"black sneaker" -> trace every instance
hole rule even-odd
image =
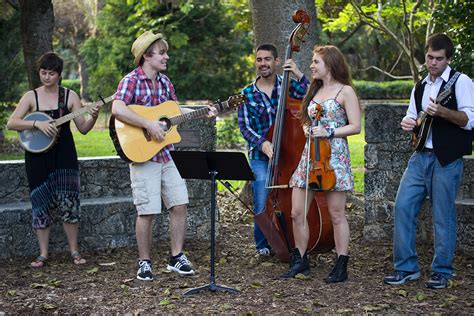
[[[384,277],[384,283],[391,285],[400,285],[405,283],[408,281],[416,280],[420,277],[421,273],[419,271],[417,272],[393,271],[395,272],[391,275]]]
[[[151,261],[147,260],[142,260],[140,261],[139,262],[139,268],[137,272],[137,279],[145,281],[151,281],[153,280],[152,267]]]
[[[191,263],[183,253],[181,253],[176,256],[172,257],[170,257],[170,261],[167,267],[167,270],[170,271],[176,272],[181,275],[194,275],[194,271]]]
[[[434,289],[440,289],[447,288],[448,286],[448,278],[446,278],[443,274],[439,273],[432,273],[429,279],[425,284],[427,288]]]

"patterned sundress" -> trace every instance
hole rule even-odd
[[[335,186],[331,191],[348,191],[353,192],[354,188],[354,181],[351,169],[351,165],[350,154],[347,139],[346,137],[334,137],[330,139],[331,153],[330,163],[335,172],[336,182]],[[336,99],[339,91],[335,98],[326,100],[321,103],[322,109],[320,120],[320,124],[325,127],[338,128],[348,124],[347,114],[344,108]],[[306,145],[303,151],[302,156],[297,168],[292,176],[290,180],[290,187],[306,188],[306,174],[308,149]],[[316,111],[317,102],[311,100],[307,110],[310,118],[314,119]]]
[[[54,218],[60,217],[63,222],[71,223],[75,223],[79,222],[80,206],[79,196],[80,186],[79,169],[76,150],[69,122],[60,126],[59,136],[56,143],[47,151],[42,153],[32,153],[25,150],[25,163],[30,192],[30,197],[32,205],[32,225],[35,229],[49,227]],[[54,110],[40,111],[56,119],[69,113],[67,106],[67,93],[65,102],[64,89],[58,98],[58,109]],[[38,101],[37,92],[34,90],[36,101],[36,110],[40,112]],[[60,91],[65,88],[60,87]]]

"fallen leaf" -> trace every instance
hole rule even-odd
[[[427,296],[422,292],[418,292],[415,297],[417,301],[421,301],[419,302],[426,300]]]
[[[16,296],[16,290],[8,290],[7,293],[8,296]]]
[[[135,280],[135,278],[129,278],[131,279],[126,279],[121,282],[123,283],[129,283]]]
[[[219,311],[224,312],[222,311],[226,311],[232,309],[232,306],[230,304],[226,303],[224,304],[219,306]]]
[[[159,302],[160,307],[161,306],[165,306],[170,304],[170,301],[166,299],[162,300]]]
[[[48,310],[55,309],[56,307],[55,305],[47,303],[46,303],[42,305],[42,308]]]
[[[48,284],[53,287],[58,287],[62,285],[63,281],[61,280],[55,279],[57,278],[52,278],[54,279],[48,280]]]
[[[310,279],[309,277],[301,273],[298,273],[295,277],[295,279],[302,280],[306,280]]]
[[[98,272],[100,270],[96,267],[93,268],[88,270],[86,270],[87,275],[88,274],[94,274]]]
[[[116,262],[110,262],[106,263],[99,263],[100,266],[111,266],[116,265]]]
[[[169,296],[171,292],[169,288],[167,288],[164,290],[164,294],[167,296]]]
[[[336,313],[346,313],[351,312],[354,310],[351,308],[341,308],[337,310],[336,309]]]
[[[312,302],[314,306],[319,307],[327,307],[328,305],[319,301],[314,301]]]
[[[221,265],[225,264],[226,262],[227,264],[227,259],[228,258],[222,257],[220,258],[218,263]]]
[[[262,288],[263,285],[261,283],[257,282],[252,282],[250,286],[253,288]]]
[[[48,287],[48,284],[40,283],[42,284],[38,283],[32,283],[30,286],[30,287],[35,289],[40,288],[44,288]]]
[[[399,295],[405,297],[407,297],[408,293],[406,290],[402,289],[401,288],[398,292]]]

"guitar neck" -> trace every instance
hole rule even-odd
[[[70,113],[55,120],[55,126],[59,126],[79,116],[84,114],[90,110],[88,109],[90,109],[103,103],[102,101],[98,101],[98,102],[93,103],[85,105],[85,106],[78,110],[74,112]],[[106,103],[111,102],[114,96],[113,95],[103,100]]]
[[[206,115],[209,111],[210,110],[206,107],[184,114],[180,115],[170,118],[171,124],[174,125],[178,125],[187,121],[199,118]],[[221,102],[213,104],[213,106],[217,108],[218,112],[221,112],[226,110],[227,109],[231,108],[227,100],[223,102]]]

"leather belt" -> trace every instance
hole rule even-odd
[[[421,152],[425,152],[434,153],[434,149],[432,148],[428,148],[424,147],[421,151]]]

